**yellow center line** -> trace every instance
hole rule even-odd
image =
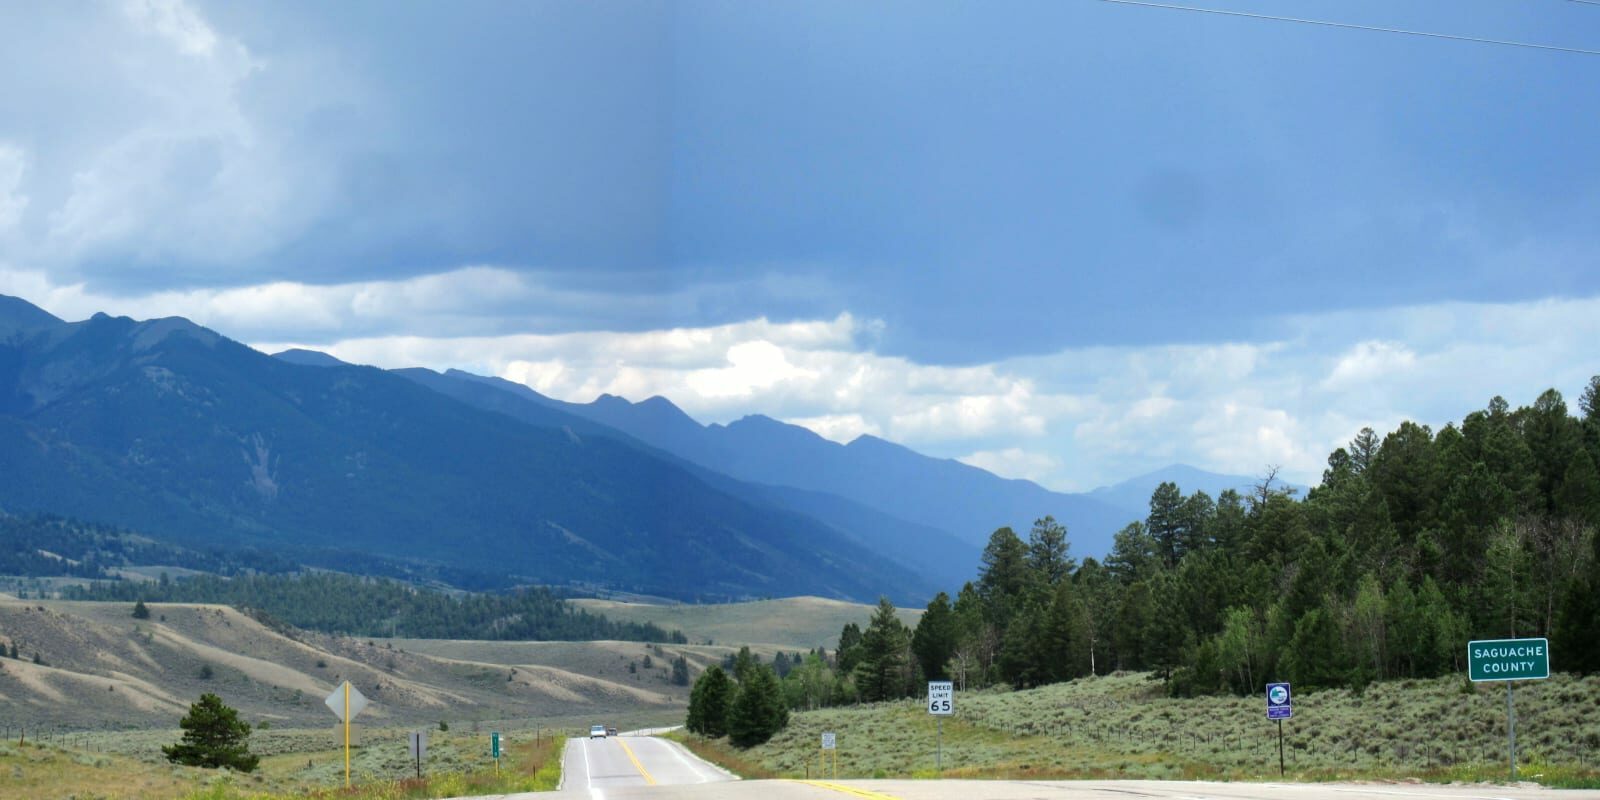
[[[656,781],[645,768],[628,745],[620,738],[615,740],[624,750],[630,760],[637,770],[643,777],[648,785],[656,785]]]
[[[898,800],[892,795],[840,784],[813,780],[798,780],[797,782],[872,800]]]

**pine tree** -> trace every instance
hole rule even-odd
[[[1182,518],[1181,509],[1183,502],[1182,494],[1175,483],[1163,482],[1154,491],[1149,502],[1149,515],[1146,522],[1149,532],[1155,543],[1156,553],[1164,565],[1170,568],[1175,566],[1184,553],[1182,538]]]
[[[1027,562],[1027,547],[1010,527],[1002,527],[993,532],[981,556],[982,566],[977,584],[977,591],[984,601],[986,617],[1003,631],[1013,612],[1020,608],[1023,596],[1030,584],[1030,573]]]
[[[726,672],[719,666],[713,665],[703,673],[692,687],[685,727],[691,732],[711,738],[716,738],[726,734],[728,730],[728,706],[734,687]]]
[[[186,765],[210,768],[226,767],[243,772],[250,772],[258,765],[259,757],[248,752],[249,724],[238,719],[237,711],[223,704],[217,694],[205,693],[197,703],[192,704],[188,714],[179,723],[184,732],[180,743],[161,748],[169,761]]]
[[[138,600],[135,605],[132,612],[133,619],[148,619],[151,615],[149,610],[142,600]]]
[[[898,618],[895,607],[885,598],[881,598],[867,630],[862,635],[862,656],[854,672],[857,687],[863,700],[870,702],[897,698],[903,695],[905,683],[906,652],[908,648],[908,638],[903,624]]]
[[[740,684],[744,683],[752,672],[759,664],[759,660],[750,650],[748,646],[742,646],[734,658],[733,667],[733,676]]]
[[[1069,555],[1070,546],[1067,540],[1067,528],[1048,515],[1035,521],[1029,535],[1027,555],[1027,563],[1035,578],[1047,587],[1053,587],[1070,574],[1075,565]]]
[[[763,743],[787,725],[789,712],[777,679],[771,668],[764,665],[757,665],[749,671],[728,711],[727,725],[730,744],[739,747],[749,747]]]
[[[921,667],[924,676],[929,680],[944,680],[948,678],[947,665],[956,648],[956,620],[947,594],[941,591],[928,605],[912,636],[911,647]]]
[[[671,677],[671,684],[679,686],[685,686],[689,685],[689,669],[686,657],[680,654],[676,658],[672,660]]]
[[[844,625],[839,638],[836,658],[838,670],[844,674],[851,674],[861,658],[862,633],[859,626],[852,622]]]

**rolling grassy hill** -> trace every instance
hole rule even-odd
[[[1118,674],[1027,690],[956,693],[957,716],[945,721],[943,763],[948,777],[1126,778],[1272,780],[1278,778],[1277,728],[1265,719],[1265,700],[1258,697],[1169,698],[1147,674]],[[1303,780],[1363,779],[1502,780],[1506,779],[1505,692],[1499,685],[1471,685],[1458,677],[1378,683],[1359,694],[1337,689],[1295,696],[1294,718],[1284,725],[1288,777]],[[838,734],[840,777],[932,777],[936,724],[917,700],[792,714],[789,727],[767,743],[742,754],[763,769],[782,776],[801,776],[814,767],[821,732]],[[1523,776],[1558,785],[1600,786],[1600,678],[1557,674],[1547,681],[1522,682],[1515,690]]]
[[[432,655],[384,640],[355,639],[270,627],[230,607],[150,603],[150,619],[132,619],[130,604],[19,600],[0,595],[0,642],[18,644],[21,659],[0,659],[0,714],[12,724],[59,729],[170,728],[202,692],[216,692],[248,720],[283,727],[326,726],[333,718],[321,701],[340,681],[349,680],[374,703],[364,717],[371,725],[434,724],[441,720],[621,717],[671,721],[682,715],[688,689],[671,685],[662,671],[679,652],[675,645],[653,650],[638,642],[552,643],[550,650],[528,644],[513,658],[496,661]],[[693,664],[708,663],[722,654],[697,647],[684,653]],[[658,669],[628,671],[627,662],[641,660],[650,653]]]
[[[865,630],[875,606],[812,597],[787,598],[728,604],[695,604],[659,605],[592,599],[578,599],[569,601],[580,608],[604,615],[609,619],[628,622],[652,622],[669,630],[681,630],[691,642],[712,642],[734,644],[763,644],[790,650],[808,650],[816,647],[835,648],[843,625],[853,622]],[[920,618],[921,609],[901,608],[898,613],[903,622],[914,627]]]

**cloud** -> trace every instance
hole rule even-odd
[[[637,321],[647,320],[653,297],[599,287],[579,288],[497,267],[471,267],[407,279],[320,286],[282,281],[232,289],[158,293],[118,298],[51,283],[46,274],[0,268],[0,292],[22,295],[71,320],[101,309],[142,317],[182,314],[269,352],[296,345],[324,350],[346,361],[389,367],[459,368],[508,378],[560,399],[584,403],[605,392],[637,400],[662,394],[702,422],[727,422],[755,412],[790,421],[840,443],[867,433],[1057,488],[1101,485],[1176,462],[1230,474],[1255,475],[1274,464],[1293,482],[1315,483],[1328,453],[1366,425],[1385,433],[1406,418],[1439,427],[1485,405],[1495,393],[1523,405],[1550,386],[1574,396],[1600,368],[1600,297],[1501,304],[1443,304],[1283,318],[1273,338],[1257,342],[1081,348],[970,365],[925,364],[875,351],[886,323],[853,315],[781,320],[758,317],[721,325],[534,332],[554,319],[569,325],[588,309],[608,308]]]
[[[214,30],[193,10],[179,0],[128,0],[122,4],[124,13],[139,26],[162,36],[174,44],[183,53],[191,56],[210,57],[217,46],[218,37]]]
[[[18,224],[30,201],[29,197],[21,192],[23,174],[27,165],[26,153],[20,148],[14,145],[0,142],[0,235],[5,234],[7,230]]]
[[[846,444],[863,435],[882,436],[881,428],[858,413],[788,418],[782,421],[807,428],[823,437],[842,444]]]
[[[1359,343],[1339,357],[1334,369],[1323,382],[1323,386],[1330,389],[1355,388],[1368,385],[1375,380],[1396,373],[1403,373],[1415,367],[1417,362],[1416,354],[1401,344],[1381,341],[1365,341]]]
[[[958,461],[984,469],[1003,477],[1033,480],[1037,482],[1050,480],[1062,465],[1058,458],[1045,454],[1026,451],[1016,446],[1002,450],[980,451],[961,456]]]

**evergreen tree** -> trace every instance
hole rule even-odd
[[[1592,548],[1584,574],[1565,598],[1554,636],[1553,650],[1561,655],[1561,668],[1585,675],[1600,672],[1600,636],[1595,635],[1600,629],[1600,535],[1591,538]]]
[[[1574,449],[1555,497],[1555,511],[1557,515],[1577,520],[1591,527],[1600,527],[1600,471],[1596,470],[1595,460],[1587,449]]]
[[[1022,598],[1030,583],[1030,574],[1027,561],[1027,547],[1009,527],[1002,527],[993,532],[981,556],[981,567],[977,588],[984,601],[986,617],[1003,630],[1015,609],[1020,607]]]
[[[1319,607],[1309,611],[1295,624],[1293,637],[1284,658],[1285,671],[1289,680],[1301,691],[1345,685],[1349,677],[1349,659],[1337,623],[1329,612]]]
[[[1177,538],[1179,549],[1184,553],[1201,552],[1209,548],[1212,543],[1211,534],[1211,526],[1216,513],[1216,505],[1209,495],[1202,491],[1198,491],[1184,500],[1178,511],[1178,529]]]
[[[1134,670],[1143,669],[1148,665],[1146,653],[1150,648],[1147,643],[1156,613],[1151,590],[1152,579],[1138,581],[1130,586],[1123,594],[1122,601],[1117,611],[1116,621],[1113,631],[1116,669]]]
[[[1375,432],[1369,427],[1363,427],[1349,445],[1349,466],[1354,474],[1359,475],[1365,473],[1376,459],[1381,448],[1380,441]]]
[[[1573,457],[1581,442],[1581,425],[1568,415],[1568,409],[1559,391],[1550,388],[1540,395],[1531,408],[1519,409],[1524,437],[1533,456],[1541,510],[1554,512],[1557,491]]]
[[[756,665],[749,671],[728,711],[727,725],[730,744],[741,748],[754,746],[765,742],[787,725],[789,712],[777,679],[771,668],[764,665]]]
[[[949,678],[947,666],[957,646],[956,618],[947,594],[940,592],[928,605],[912,636],[911,647],[926,678],[930,680],[945,680]]]
[[[1155,543],[1144,523],[1136,521],[1121,529],[1114,537],[1113,548],[1107,559],[1106,565],[1111,574],[1123,583],[1128,584],[1150,576],[1159,566]]]
[[[906,680],[905,672],[908,638],[903,624],[898,618],[895,607],[885,598],[881,598],[867,629],[862,636],[862,656],[854,671],[856,686],[863,700],[869,702],[898,698],[903,696]]]
[[[742,646],[734,658],[732,669],[735,680],[742,684],[746,681],[751,673],[760,665],[759,660],[750,650],[748,646]]]
[[[1174,482],[1162,482],[1153,493],[1149,502],[1149,513],[1146,523],[1150,535],[1154,541],[1157,556],[1166,567],[1170,568],[1175,566],[1184,553],[1182,507],[1183,500],[1181,492]]]
[[[1073,561],[1069,556],[1069,544],[1067,540],[1067,529],[1050,515],[1035,521],[1029,535],[1027,557],[1027,565],[1037,579],[1047,587],[1053,587],[1070,574],[1074,567]]]
[[[248,752],[249,724],[238,719],[237,711],[223,704],[217,695],[206,692],[179,723],[184,732],[180,743],[161,748],[169,761],[186,765],[210,768],[226,767],[243,772],[250,772],[258,765],[259,757]]]
[[[705,671],[692,687],[685,726],[690,732],[711,738],[723,737],[728,731],[728,711],[731,697],[735,687],[725,671],[719,666],[713,665]]]
[[[1050,638],[1048,630],[1048,611],[1037,602],[1030,601],[1022,609],[1008,627],[1001,646],[998,663],[1001,678],[1017,689],[1022,689],[1047,684],[1052,678],[1050,659]]]
[[[986,619],[983,602],[973,582],[967,582],[959,593],[953,606],[953,611],[956,643],[951,659],[953,677],[962,691],[971,686],[987,685],[998,647],[998,628]]]
[[[685,656],[680,654],[672,660],[671,675],[671,684],[679,686],[688,686],[690,683],[690,673],[688,663]]]
[[[854,623],[848,623],[843,626],[839,639],[837,653],[837,667],[841,673],[851,674],[862,657],[862,634],[859,627]]]
[[[148,608],[144,603],[142,599],[135,603],[132,613],[132,618],[142,620],[150,618],[150,612]]]

